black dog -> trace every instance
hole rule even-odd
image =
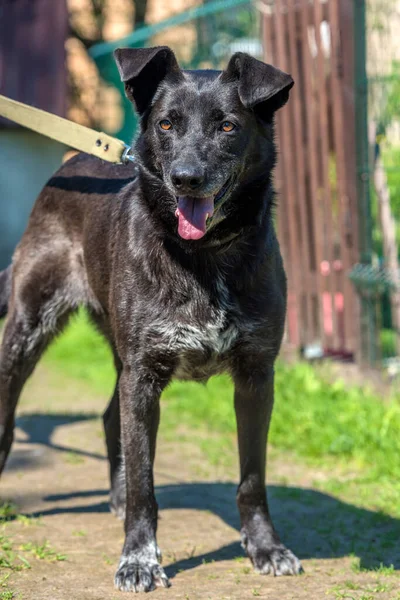
[[[274,194],[272,176],[275,159],[273,120],[275,111],[286,103],[293,82],[290,76],[241,52],[233,55],[225,71],[181,71],[170,48],[162,47],[147,49],[117,49],[116,60],[127,93],[141,117],[141,131],[136,143],[136,167],[113,166],[81,154],[66,163],[48,183],[35,204],[26,232],[14,255],[13,265],[0,275],[0,313],[8,312],[1,352],[0,375],[0,470],[4,465],[12,442],[15,410],[21,389],[48,343],[79,305],[85,305],[113,348],[118,381],[104,420],[111,477],[111,507],[125,519],[126,539],[114,583],[121,590],[148,591],[159,585],[168,586],[156,541],[157,505],[154,495],[153,473],[160,394],[173,377],[204,381],[216,373],[229,372],[234,381],[241,473],[237,497],[241,520],[241,540],[255,568],[262,573],[297,574],[302,569],[297,558],[282,544],[272,524],[265,494],[266,442],[273,402],[274,363],[280,346],[284,325],[286,298],[285,275],[272,221]]]

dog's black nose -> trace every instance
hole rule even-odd
[[[205,178],[204,170],[200,167],[194,166],[179,165],[172,168],[171,173],[171,180],[173,185],[176,189],[180,193],[193,191],[201,187],[204,182]]]

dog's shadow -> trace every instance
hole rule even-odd
[[[310,489],[270,485],[268,489],[270,511],[281,538],[287,546],[291,548],[300,559],[321,558],[337,558],[353,554],[360,559],[360,568],[375,569],[381,565],[400,568],[400,549],[398,542],[400,535],[400,521],[383,514],[370,511],[345,503],[324,493]],[[206,510],[216,514],[230,526],[239,529],[238,513],[235,503],[236,487],[233,483],[194,483],[157,487],[157,498],[161,509],[188,508],[201,511]],[[243,555],[239,542],[228,545],[206,554],[177,562],[170,567],[171,576],[182,569],[192,568],[204,562],[230,559]]]
[[[341,501],[324,493],[310,489],[270,485],[268,491],[271,514],[282,539],[297,555],[301,559],[330,559],[353,555],[360,558],[359,567],[373,570],[381,565],[388,567],[393,565],[395,569],[400,568],[400,549],[398,542],[400,535],[400,521],[384,514],[363,509]],[[169,509],[187,509],[212,512],[230,526],[239,530],[239,522],[235,500],[236,486],[231,483],[212,482],[214,483],[179,483],[171,485],[164,485],[156,487],[156,495],[161,511]],[[212,551],[175,562],[167,567],[168,576],[172,577],[179,571],[193,568],[205,562],[228,560],[244,555],[239,542],[229,544]],[[104,512],[109,510],[107,501],[101,501],[91,505],[49,509],[40,514],[57,514],[71,512]],[[109,495],[107,490],[95,490],[70,494],[47,496],[46,501],[59,501],[82,497]],[[196,519],[192,527],[198,527],[202,520]]]
[[[33,444],[48,448],[63,453],[71,453],[84,458],[94,458],[100,460],[106,460],[105,456],[99,453],[84,450],[75,446],[67,445],[53,442],[53,437],[56,431],[61,427],[67,426],[91,420],[95,420],[99,418],[97,413],[60,413],[54,414],[28,413],[19,416],[16,420],[16,441],[22,442],[25,445]],[[45,459],[45,455],[38,452],[33,452],[28,448],[16,448],[14,445],[9,458],[6,467],[8,471],[19,470],[38,469],[42,464],[42,459]]]

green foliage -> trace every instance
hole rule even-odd
[[[400,246],[400,146],[394,146],[390,147],[384,146],[382,150],[382,155],[383,163],[386,169],[388,186],[390,194],[390,204],[393,216],[396,222],[396,236],[397,242]],[[398,100],[400,104],[400,94]]]
[[[390,194],[390,202],[393,215],[397,223],[396,235],[398,244],[400,245],[400,146],[392,146],[390,127],[395,123],[400,123],[400,60],[393,60],[390,77],[381,80],[371,81],[370,86],[372,113],[376,113],[375,119],[377,124],[377,138],[382,156],[382,160],[385,168]],[[372,214],[374,222],[373,233],[374,249],[378,256],[383,256],[382,239],[377,211],[377,203],[374,191],[372,188]]]
[[[400,106],[399,102],[400,98],[400,60],[392,60],[392,69],[390,81],[386,82],[385,89],[385,95],[386,97],[382,109],[379,120],[377,134],[381,135],[385,133],[388,127],[394,120],[398,120],[400,117]]]
[[[397,336],[396,332],[392,329],[385,328],[380,331],[380,339],[382,358],[388,358],[396,356],[397,352]]]
[[[383,142],[380,148],[382,155],[382,160],[386,173],[388,186],[390,197],[390,204],[393,216],[396,222],[396,239],[399,246],[400,253],[400,146],[392,146]],[[376,194],[373,186],[371,186],[371,211],[373,223],[373,249],[377,256],[383,257],[383,247],[382,234],[378,211],[378,204]]]
[[[383,163],[387,171],[388,186],[390,191],[390,198],[391,208],[394,216],[397,221],[400,220],[400,146],[392,146],[384,144],[381,149],[382,151],[382,157]],[[399,97],[399,104],[400,102],[400,95]]]

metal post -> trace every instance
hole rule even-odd
[[[356,136],[357,170],[357,186],[359,221],[359,244],[360,262],[364,264],[371,264],[372,254],[372,226],[370,192],[370,174],[368,128],[368,82],[366,68],[366,0],[354,0],[354,22],[355,86],[355,114]],[[377,358],[376,345],[376,315],[372,304],[361,296],[361,346],[362,360],[371,364],[375,364]]]

